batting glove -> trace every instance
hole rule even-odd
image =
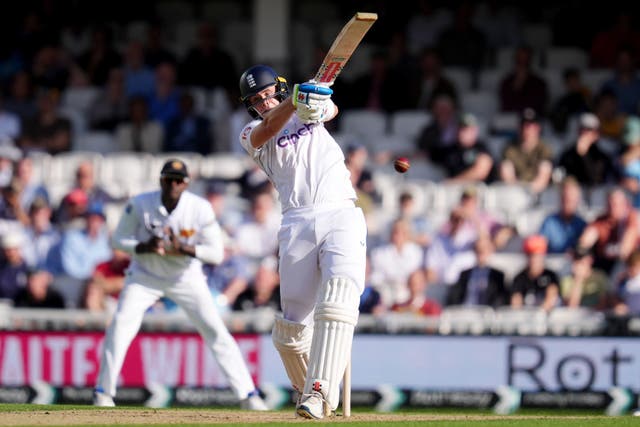
[[[296,109],[297,117],[304,123],[319,123],[331,118],[335,109],[335,106],[331,99],[327,99],[310,106],[303,104],[299,104]]]
[[[330,99],[333,92],[329,87],[309,82],[301,84],[295,84],[294,86],[292,100],[294,107],[298,108],[299,105],[312,106],[320,104],[325,101]]]

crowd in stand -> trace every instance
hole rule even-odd
[[[436,316],[449,305],[473,305],[553,308],[562,306],[582,307],[624,315],[640,315],[640,255],[637,210],[640,206],[640,84],[634,65],[640,54],[640,33],[633,28],[631,15],[620,13],[614,26],[593,36],[589,65],[611,71],[600,87],[589,87],[581,80],[584,69],[571,67],[561,71],[566,91],[552,96],[533,47],[520,43],[517,10],[506,6],[495,11],[493,1],[476,8],[468,1],[453,9],[438,8],[428,1],[418,1],[414,15],[397,28],[388,23],[377,35],[369,69],[352,80],[337,80],[334,97],[343,112],[357,109],[390,113],[407,110],[428,112],[431,120],[420,132],[409,155],[442,169],[446,177],[439,185],[464,188],[456,205],[446,212],[446,221],[436,221],[426,208],[415,210],[415,193],[401,192],[392,216],[386,211],[383,223],[371,228],[369,242],[368,285],[360,305],[363,313],[411,312]],[[0,56],[0,212],[1,228],[0,297],[19,307],[82,308],[98,311],[113,310],[128,262],[127,255],[111,249],[104,207],[127,200],[108,194],[89,161],[78,165],[74,183],[59,201],[51,197],[46,178],[34,181],[32,153],[54,155],[74,150],[78,134],[72,114],[82,114],[89,130],[108,132],[113,138],[113,152],[163,153],[190,152],[213,156],[229,145],[216,140],[215,123],[196,108],[197,100],[188,88],[221,89],[232,107],[237,105],[236,89],[239,65],[218,45],[216,28],[204,21],[198,28],[197,43],[180,56],[167,47],[162,25],[150,21],[145,40],[125,40],[116,45],[109,27],[73,24],[56,27],[34,11],[28,15]],[[249,169],[234,184],[217,178],[204,183],[202,194],[210,201],[226,234],[226,257],[220,266],[205,266],[212,294],[222,311],[267,307],[278,308],[277,232],[280,220],[272,185],[256,169]],[[494,95],[500,112],[517,113],[518,125],[509,129],[492,128],[491,117],[464,110],[462,89],[446,73],[451,66],[466,70],[473,81],[491,63],[499,47],[514,47],[511,69],[504,69]],[[535,198],[553,187],[559,188],[556,204],[533,233],[522,235],[512,221],[484,208],[479,186],[498,184],[521,186]],[[346,162],[368,220],[372,224],[381,209],[380,192],[375,183],[376,165],[364,140],[346,148]],[[83,110],[70,113],[62,101],[72,88],[97,88],[98,92]],[[512,277],[491,264],[495,252],[521,254],[527,263]],[[600,186],[611,186],[604,211],[584,213],[583,193]],[[228,203],[230,184],[240,185],[239,198],[249,206]],[[546,266],[545,257],[561,255],[566,262],[553,268]],[[491,144],[495,135],[510,140],[498,153]],[[176,309],[167,299],[153,310]],[[292,75],[308,75],[308,70],[293,70]],[[578,124],[575,135],[568,132],[572,123]]]

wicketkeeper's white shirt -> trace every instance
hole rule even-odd
[[[258,149],[253,148],[250,141],[250,134],[261,121],[256,119],[245,126],[240,135],[240,143],[250,155],[264,171],[277,189],[283,213],[291,208],[304,207],[348,200],[356,200],[356,195],[350,180],[350,174],[345,165],[343,152],[337,143],[325,128],[323,123],[315,124],[303,124],[294,113],[291,119],[279,133]]]
[[[117,227],[112,237],[113,247],[127,251],[133,256],[129,271],[130,275],[147,275],[158,281],[168,283],[191,279],[204,279],[201,261],[194,257],[178,255],[162,256],[153,253],[135,254],[135,246],[140,242],[147,242],[152,235],[152,229],[160,234],[165,226],[169,226],[182,243],[193,245],[199,244],[213,246],[222,251],[222,238],[220,228],[210,203],[204,199],[187,191],[183,192],[175,209],[169,214],[161,202],[160,190],[134,196],[127,204]]]

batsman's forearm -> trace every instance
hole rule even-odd
[[[296,110],[292,103],[286,100],[265,114],[262,121],[251,133],[251,143],[254,148],[259,148],[276,135],[284,127]]]

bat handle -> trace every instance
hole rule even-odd
[[[299,85],[299,91],[318,94],[323,95],[331,95],[334,91],[324,84],[318,84],[304,83]]]

